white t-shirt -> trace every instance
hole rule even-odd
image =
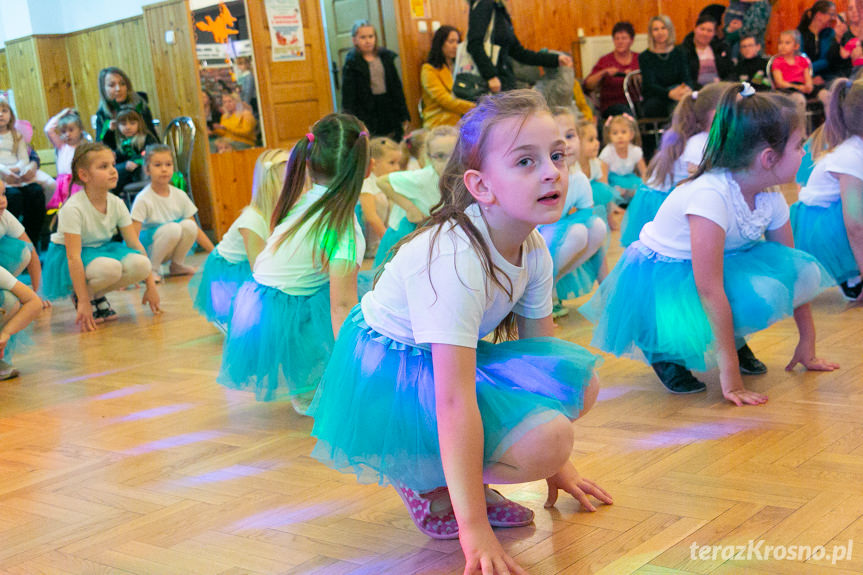
[[[57,231],[51,235],[51,242],[61,245],[65,245],[65,233],[80,234],[82,247],[98,247],[111,240],[117,229],[132,225],[132,220],[130,214],[123,201],[118,197],[109,193],[107,197],[107,209],[105,214],[101,213],[92,204],[84,190],[72,195],[63,205],[58,213],[58,226]]]
[[[243,263],[248,261],[248,257],[240,230],[247,229],[259,236],[263,242],[269,238],[269,224],[258,211],[248,205],[233,223],[217,245],[216,250],[226,260],[235,264]]]
[[[0,289],[4,290],[11,291],[17,282],[18,281],[9,271],[2,267],[0,267]]]
[[[176,221],[194,216],[198,210],[186,193],[175,187],[169,185],[169,195],[165,197],[158,195],[148,184],[135,198],[131,212],[133,220],[141,222],[144,229],[156,227],[162,224]]]
[[[754,212],[748,208],[737,184],[727,170],[714,170],[675,188],[664,201],[653,221],[644,225],[639,238],[646,247],[664,256],[679,259],[691,259],[691,239],[688,215],[697,215],[713,221],[725,231],[724,252],[736,251],[751,244],[767,230],[780,229],[789,220],[789,208],[781,192],[761,192],[756,197],[756,208]],[[758,234],[755,239],[743,236],[746,230],[750,231],[750,236]]]
[[[485,276],[480,259],[461,228],[443,228],[428,266],[432,230],[427,230],[402,247],[387,265],[374,289],[363,297],[361,304],[366,322],[377,331],[404,344],[428,348],[425,344],[438,343],[475,348],[479,339],[491,333],[511,311],[525,318],[540,319],[548,316],[552,309],[553,263],[546,244],[539,232],[533,230],[522,246],[522,267],[511,264],[498,253],[490,239],[487,226],[477,205],[473,204],[464,210],[483,235],[490,249],[493,263],[500,268],[512,283],[512,299]]]
[[[0,165],[7,166],[13,166],[20,163],[22,166],[28,163],[29,158],[27,150],[27,146],[22,135],[19,139],[17,148],[13,144],[13,139],[11,131],[7,130],[8,131],[0,135]]]
[[[377,177],[371,172],[368,177],[364,179],[363,184],[361,190],[361,194],[369,194],[374,196],[384,193],[380,189],[377,184]]]
[[[805,186],[799,193],[799,200],[805,204],[811,206],[827,207],[840,199],[840,189],[837,174],[849,175],[863,180],[863,140],[858,136],[851,136],[817,162]]]
[[[414,204],[424,215],[428,216],[431,208],[439,202],[441,198],[439,187],[439,177],[430,162],[423,169],[410,171],[394,172],[388,175],[389,182],[394,191],[404,196]],[[396,229],[406,216],[405,210],[393,202],[388,220],[388,227]]]
[[[67,174],[72,174],[71,166],[74,155],[75,148],[67,144],[62,144],[61,147],[56,150],[56,170],[58,175]]]
[[[23,234],[25,233],[25,229],[18,219],[6,209],[5,209],[0,216],[0,237],[9,236],[17,239]]]
[[[625,175],[633,173],[638,163],[643,157],[643,152],[641,148],[632,144],[628,144],[627,158],[621,158],[617,153],[613,145],[610,144],[605,146],[599,156],[599,159],[605,162],[609,166],[609,171],[619,175]]]
[[[274,252],[273,248],[282,234],[290,228],[313,203],[323,196],[328,188],[316,184],[305,193],[271,234],[264,249],[256,260],[253,272],[254,278],[258,283],[275,288],[292,295],[304,296],[313,294],[329,281],[328,273],[321,268],[321,250],[315,248],[310,230],[315,220],[309,221],[287,239]],[[353,234],[349,233],[335,240],[329,260],[346,260],[355,262],[358,266],[362,264],[365,250],[365,242],[359,222],[354,214],[353,219]]]
[[[590,172],[589,176],[589,180],[595,181],[601,180],[603,176],[602,161],[598,158],[592,158],[588,159]]]
[[[709,136],[709,132],[701,132],[694,135],[688,139],[684,150],[679,159],[675,162],[674,169],[674,185],[690,176],[689,165],[699,166],[703,158]]]

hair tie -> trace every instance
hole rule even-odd
[[[755,94],[756,91],[749,82],[742,82],[743,88],[740,93],[742,97],[749,97]]]
[[[609,116],[606,120],[604,124],[604,127],[608,127],[611,123],[613,119],[613,116]]]
[[[368,137],[369,135],[370,134],[366,131],[364,130],[359,132],[358,137],[364,137],[362,136]]]
[[[693,91],[691,94],[691,96],[692,100],[696,100],[698,96],[699,92],[700,91]]]
[[[262,167],[267,170],[271,169],[273,165],[273,162],[269,161],[265,161],[264,163],[263,161]]]
[[[304,136],[310,141],[308,142],[313,143],[315,138],[314,134],[311,131]]]
[[[623,113],[622,116],[626,119],[631,122],[635,122],[634,118],[630,115],[627,113]]]

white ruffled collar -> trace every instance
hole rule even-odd
[[[772,212],[770,204],[763,191],[755,195],[755,209],[751,211],[745,200],[738,184],[728,170],[725,175],[729,185],[730,196],[736,222],[741,235],[748,240],[757,240],[761,238],[770,223]]]

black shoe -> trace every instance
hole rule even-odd
[[[855,286],[849,287],[848,280],[839,284],[841,290],[844,298],[849,301],[855,301],[860,295],[863,290],[863,281],[858,282]]]
[[[110,305],[110,304],[105,296],[90,301],[93,309],[93,316],[95,320],[106,321],[111,321],[115,319],[117,315]]]
[[[740,372],[744,375],[760,375],[767,372],[767,366],[755,357],[753,353],[746,343],[737,352],[739,363]]]
[[[700,381],[687,369],[683,366],[672,362],[657,362],[651,365],[664,386],[672,393],[677,394],[688,394],[706,391],[706,385]]]

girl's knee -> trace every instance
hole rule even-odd
[[[183,235],[196,235],[198,228],[196,222],[188,219],[186,219],[179,222]]]
[[[161,225],[154,234],[154,242],[163,239],[167,241],[169,240],[175,242],[179,240],[183,232],[182,226],[177,222],[169,222]]]
[[[535,429],[541,436],[538,446],[543,446],[535,451],[536,459],[533,464],[542,471],[541,475],[547,477],[557,472],[570,457],[574,444],[574,434],[571,421],[563,415],[559,415],[547,423]]]
[[[85,267],[85,274],[88,284],[92,282],[109,285],[119,280],[123,272],[123,267],[120,262],[111,258],[103,257],[97,257]]]
[[[151,264],[149,258],[137,253],[129,254],[123,258],[122,265],[123,275],[129,279],[130,284],[142,281],[148,276],[151,270]]]
[[[10,291],[4,290],[2,293],[2,303],[0,307],[3,311],[0,318],[0,325],[5,325],[19,310],[21,306],[17,297]]]

